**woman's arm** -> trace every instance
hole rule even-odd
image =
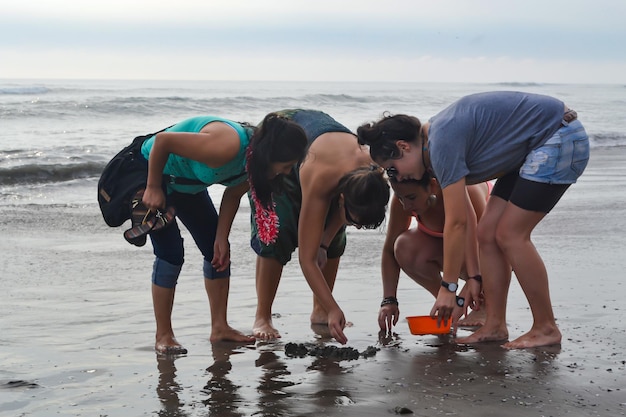
[[[469,200],[467,206],[468,223],[466,247],[466,256],[465,258],[466,270],[468,277],[475,277],[481,274],[479,258],[479,249],[477,237],[477,226],[478,220],[484,211],[486,206],[488,188],[484,183],[467,186],[467,191]],[[467,284],[469,292],[467,294],[465,307],[470,307],[474,310],[479,310],[481,302],[480,296],[482,285],[480,281],[473,279],[468,279]]]
[[[381,269],[383,288],[383,300],[387,297],[397,297],[397,289],[400,272],[400,267],[395,257],[394,248],[396,239],[405,231],[408,230],[411,220],[411,214],[404,209],[398,198],[394,195],[390,203],[389,218],[385,240],[382,251],[381,262]],[[391,303],[380,306],[378,321],[380,329],[390,331],[392,327],[396,325],[399,318],[399,309],[397,304]]]
[[[225,189],[222,198],[220,206],[216,236],[214,244],[214,256],[211,262],[214,268],[218,271],[222,271],[226,269],[230,263],[230,254],[228,238],[231,230],[234,219],[240,205],[241,198],[249,190],[249,181],[245,181],[240,184]]]
[[[233,128],[222,122],[212,122],[203,127],[200,133],[178,132],[170,132],[166,131],[158,133],[155,138],[148,162],[148,173],[146,191],[143,197],[143,202],[150,209],[165,208],[165,196],[161,189],[163,171],[170,154],[175,154],[185,158],[201,162],[212,168],[217,168],[231,161],[238,153],[240,146],[239,136]]]
[[[465,255],[465,267],[468,278],[465,285],[467,285],[469,290],[464,292],[465,302],[463,309],[464,314],[467,314],[467,308],[470,307],[474,310],[480,309],[480,293],[481,283],[468,277],[480,276],[479,252],[477,237],[477,218],[473,203],[469,195],[469,188],[466,200],[467,224],[466,232]]]
[[[445,217],[444,233],[443,280],[447,283],[453,283],[458,285],[458,280],[465,257],[465,252],[467,221],[467,195],[465,187],[465,177],[460,180],[444,188],[443,190]],[[453,310],[456,305],[456,294],[442,286],[439,290],[436,302],[431,311],[431,316],[436,316],[439,322],[442,320],[446,321],[452,317]]]
[[[348,341],[343,331],[345,324],[345,318],[332,293],[317,261],[319,247],[323,237],[326,217],[329,212],[333,188],[342,174],[340,171],[341,167],[332,168],[321,165],[316,161],[310,161],[308,166],[301,168],[300,175],[302,194],[302,202],[298,230],[298,252],[301,269],[312,291],[328,314],[328,324],[331,335],[343,345]],[[335,216],[339,216],[338,210],[332,210]],[[331,223],[335,223],[336,219],[331,219]]]

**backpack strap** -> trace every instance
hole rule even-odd
[[[171,175],[167,174],[163,174],[163,179],[164,183],[174,185],[209,185],[197,179],[191,179],[183,177],[178,177]]]
[[[211,184],[207,184],[199,180],[182,177],[178,177],[173,175],[167,174],[163,174],[163,179],[166,184],[175,185],[205,185],[209,186]],[[226,183],[240,178],[246,175],[245,170],[243,172],[236,174],[225,179],[220,181],[222,183]]]

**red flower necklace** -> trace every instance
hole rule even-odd
[[[250,192],[255,211],[254,218],[257,228],[257,233],[260,240],[263,244],[268,245],[275,243],[277,239],[279,231],[279,218],[275,210],[276,203],[273,200],[269,209],[261,204],[256,195],[255,189],[252,183],[249,180],[250,186]],[[248,165],[252,155],[251,147],[248,147],[247,152],[247,165]]]

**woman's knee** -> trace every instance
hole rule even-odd
[[[166,288],[173,288],[176,286],[179,275],[182,268],[182,263],[178,265],[170,263],[158,257],[157,257],[154,262],[153,266],[152,283],[158,286]]]
[[[230,276],[230,264],[226,269],[222,271],[217,271],[209,260],[205,258],[203,262],[203,274],[205,279],[214,280],[214,279],[229,278]]]
[[[526,239],[524,234],[516,231],[511,228],[505,224],[500,224],[496,230],[495,236],[495,240],[498,246],[501,250],[505,252],[517,246]]]
[[[415,240],[403,234],[396,239],[394,246],[394,255],[399,265],[403,270],[408,269],[412,270],[426,264],[428,261],[429,254],[428,253],[428,245],[416,245]]]
[[[479,246],[483,246],[497,244],[496,237],[496,227],[491,223],[481,221],[478,223],[477,230],[477,238]]]

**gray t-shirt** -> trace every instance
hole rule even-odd
[[[564,114],[564,102],[548,96],[527,93],[502,91],[474,94],[462,98],[431,118],[428,132],[430,157],[434,173],[442,188],[454,183],[466,176],[466,184],[474,184],[498,177],[520,168],[529,152],[545,143],[559,128]]]

